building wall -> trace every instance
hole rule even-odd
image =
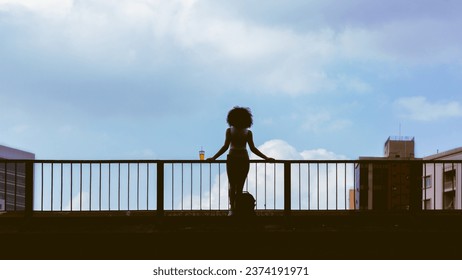
[[[355,189],[349,189],[349,208],[347,209],[351,210],[355,210],[356,208],[356,204]]]
[[[415,144],[414,138],[408,137],[389,137],[384,145],[384,157],[359,157],[363,162],[355,167],[356,176],[355,189],[359,200],[356,204],[357,209],[380,210],[396,210],[419,209],[421,206],[421,197],[422,167],[420,159],[416,159],[414,155]]]
[[[25,209],[25,193],[26,171],[26,167],[25,163],[17,162],[13,163],[5,161],[0,162],[0,211],[21,211]],[[0,159],[15,160],[25,159],[28,160],[35,159],[35,155],[31,153],[0,145]]]
[[[362,158],[365,162],[356,167],[356,174],[357,182],[355,187],[360,199],[357,205],[358,209],[377,210],[401,210],[416,209],[420,208],[421,199],[420,196],[421,189],[422,167],[420,160],[405,161],[389,160],[385,158],[366,159]]]
[[[423,169],[423,176],[422,205],[423,209],[448,209],[462,209],[462,180],[462,167],[460,163],[431,163],[425,165]],[[423,159],[427,160],[462,160],[462,147],[448,151],[431,155]]]
[[[415,143],[414,138],[404,137],[406,138],[394,138],[390,137],[385,143],[384,148],[384,157],[396,159],[397,158],[411,158],[411,159],[415,157],[414,150],[415,152]]]

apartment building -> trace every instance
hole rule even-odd
[[[384,144],[384,157],[359,157],[362,163],[355,166],[355,209],[382,210],[412,210],[421,208],[421,193],[422,163],[421,159],[415,157],[414,151],[415,147],[415,143],[414,138],[406,137],[390,137]]]
[[[456,160],[462,160],[462,147],[454,149],[425,157],[424,160],[429,161],[435,161],[435,163],[426,163],[423,169],[423,182],[422,197],[423,203],[422,208],[427,210],[434,209],[445,210],[458,209],[462,209],[462,201],[461,182],[462,170],[461,163],[450,162]],[[448,161],[448,163],[442,162],[440,161]]]

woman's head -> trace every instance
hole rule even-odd
[[[228,112],[227,121],[230,126],[233,126],[237,128],[249,128],[251,127],[253,123],[252,116],[251,112],[249,108],[241,107],[236,106]]]

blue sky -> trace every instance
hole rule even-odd
[[[201,145],[209,157],[222,146],[226,125],[226,113],[235,105],[250,107],[254,115],[253,129],[256,144],[268,155],[278,158],[356,158],[360,156],[382,156],[385,139],[400,134],[416,137],[416,155],[420,157],[461,146],[462,132],[459,128],[462,117],[462,17],[462,2],[449,0],[391,1],[354,0],[344,1],[325,0],[321,1],[186,1],[122,0],[118,1],[26,0],[0,0],[0,144],[33,152],[40,159],[196,159]]]

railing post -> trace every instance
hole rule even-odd
[[[410,194],[409,200],[410,210],[415,211],[422,210],[422,204],[423,176],[423,171],[424,165],[421,160],[410,160]]]
[[[34,198],[33,200],[34,192],[33,194],[34,184],[34,162],[32,161],[27,161],[29,162],[25,162],[25,217],[28,218],[32,217],[33,213],[33,204]]]
[[[158,162],[157,165],[157,215],[162,216],[164,215],[164,163],[162,162]]]
[[[284,165],[284,214],[286,215],[290,215],[291,211],[291,166],[290,162],[285,162]]]

